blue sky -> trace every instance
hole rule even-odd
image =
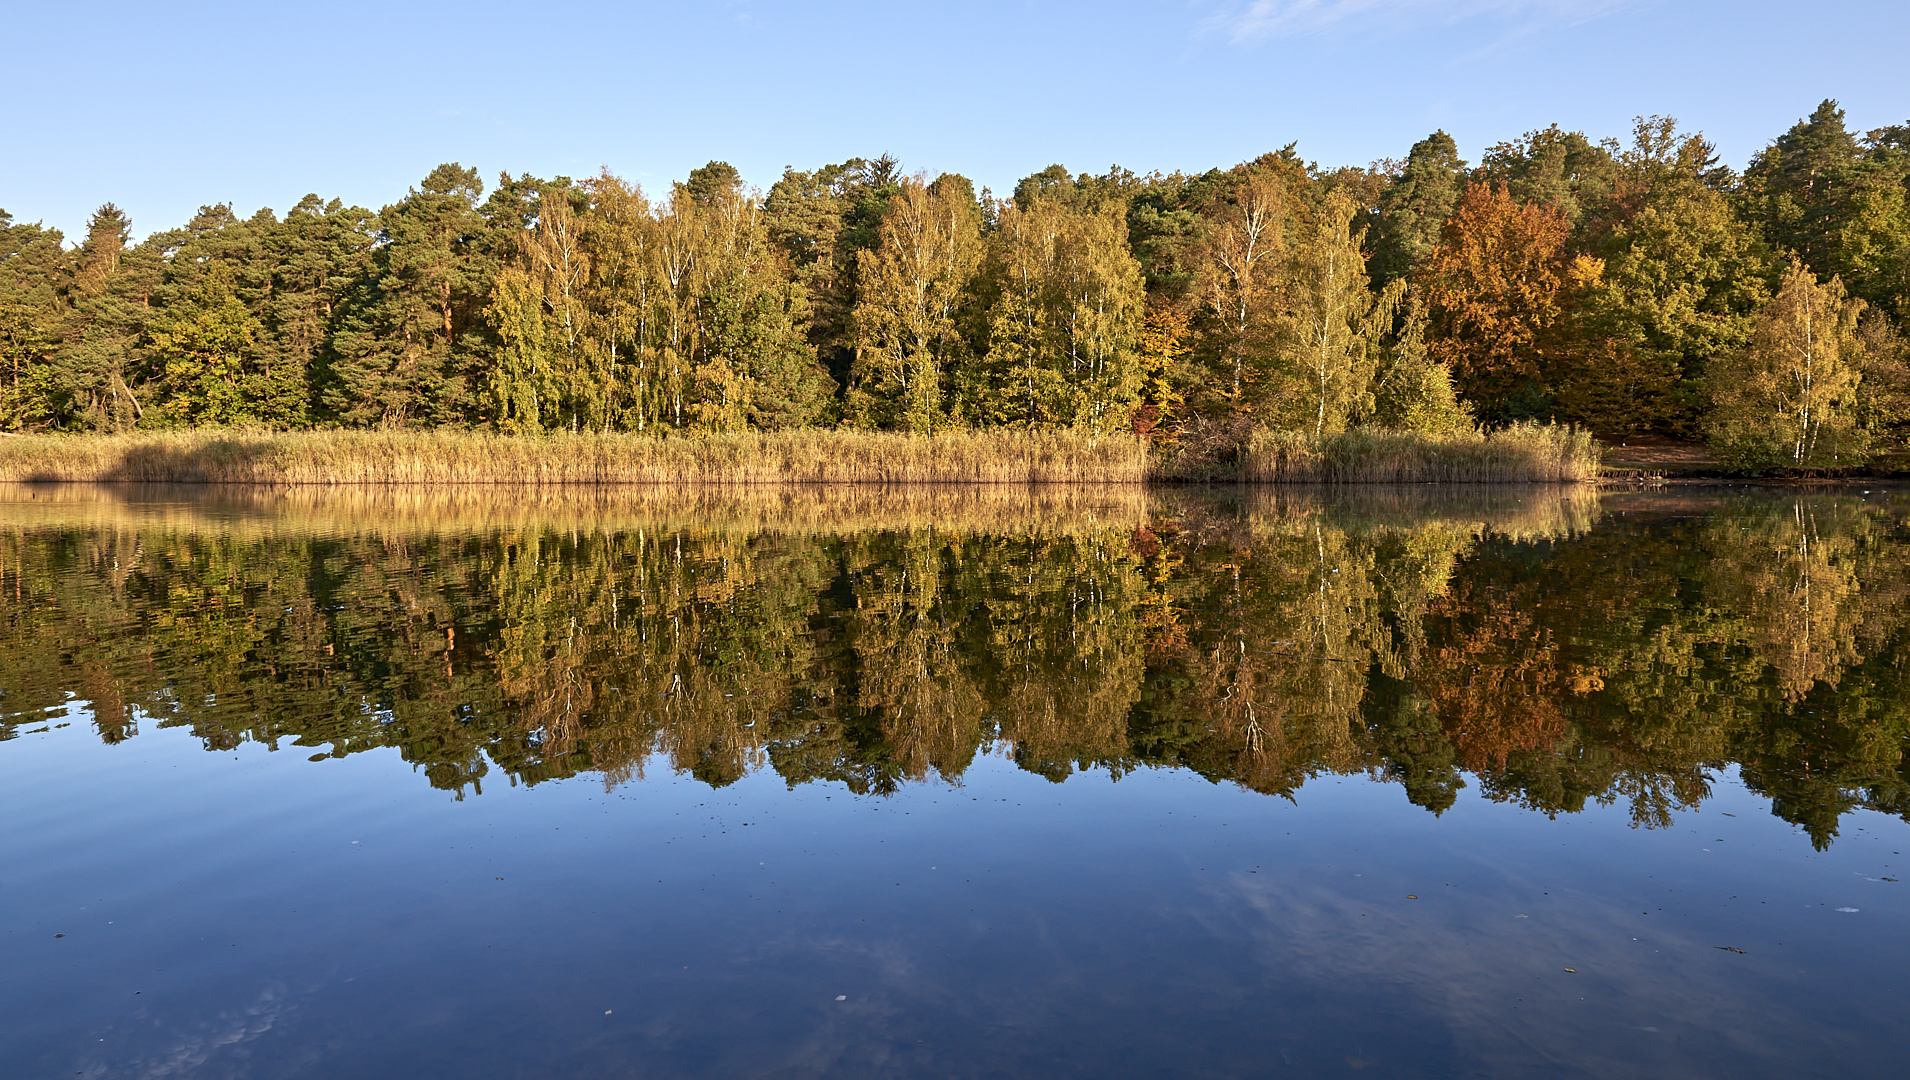
[[[440,161],[543,175],[589,175],[603,165],[656,191],[708,159],[727,159],[763,188],[782,172],[891,151],[911,170],[958,171],[999,192],[1053,161],[1078,170],[1205,170],[1294,142],[1309,161],[1351,165],[1399,155],[1436,127],[1451,131],[1469,161],[1489,144],[1553,122],[1597,136],[1627,134],[1633,115],[1665,112],[1710,136],[1735,167],[1828,96],[1841,100],[1855,129],[1910,121],[1910,87],[1900,49],[1910,37],[1910,3],[1747,0],[976,0],[966,3],[738,0],[683,4],[581,0],[560,8],[520,3],[127,3],[15,4],[6,16],[10,104],[0,168],[0,209],[77,233],[94,206],[111,199],[130,213],[139,234],[182,223],[200,204],[229,201],[243,214],[265,205],[282,211],[309,190],[376,208],[395,199]]]

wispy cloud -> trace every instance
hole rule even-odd
[[[1273,38],[1297,36],[1331,29],[1395,29],[1440,22],[1448,23],[1479,16],[1494,16],[1570,24],[1596,18],[1641,0],[1249,0],[1245,3],[1231,2],[1207,20],[1207,29],[1220,32],[1235,43],[1250,43]]]

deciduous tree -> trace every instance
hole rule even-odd
[[[1288,214],[1286,187],[1273,164],[1258,162],[1236,168],[1230,189],[1206,217],[1202,239],[1194,251],[1199,295],[1216,320],[1214,354],[1219,385],[1212,387],[1229,411],[1239,415],[1251,410],[1251,397],[1268,375],[1280,305],[1279,290]]]
[[[1289,270],[1288,306],[1282,343],[1291,393],[1281,395],[1285,403],[1268,410],[1282,426],[1310,432],[1315,438],[1344,430],[1351,419],[1372,411],[1372,383],[1378,359],[1377,339],[1392,324],[1395,305],[1406,287],[1403,281],[1387,288],[1384,303],[1371,290],[1361,246],[1362,236],[1354,232],[1352,222],[1359,208],[1345,191],[1330,191],[1294,251]]]
[[[1541,349],[1543,337],[1560,315],[1568,282],[1566,244],[1572,229],[1565,213],[1559,208],[1515,201],[1505,185],[1480,183],[1470,187],[1442,231],[1440,241],[1428,259],[1423,282],[1432,317],[1427,347],[1434,362],[1448,364],[1463,394],[1490,420],[1514,419],[1543,399],[1548,373]]]
[[[1858,423],[1858,395],[1863,357],[1858,325],[1864,302],[1847,296],[1838,278],[1822,285],[1802,262],[1794,259],[1773,299],[1759,312],[1749,346],[1721,363],[1713,384],[1714,412],[1709,425],[1710,440],[1723,458],[1748,467],[1838,468],[1862,461],[1868,437]]]
[[[966,180],[946,174],[930,184],[919,177],[902,183],[882,217],[877,246],[858,257],[859,300],[854,313],[857,347],[849,407],[852,418],[866,426],[930,432],[948,421],[942,380],[949,367],[966,359],[968,351],[955,317],[982,257],[981,214]]]

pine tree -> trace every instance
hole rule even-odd
[[[1441,227],[1456,205],[1465,184],[1465,162],[1459,158],[1455,140],[1441,129],[1415,145],[1379,198],[1373,253],[1370,265],[1375,289],[1407,276],[1426,258],[1438,241]]]
[[[347,298],[333,334],[334,354],[323,396],[328,407],[345,423],[389,427],[461,421],[471,416],[470,376],[479,359],[465,346],[464,337],[479,326],[492,284],[475,264],[474,243],[486,226],[474,209],[483,187],[475,171],[452,164],[438,167],[404,199],[379,213],[380,239],[370,271]]]
[[[87,238],[81,245],[70,288],[79,297],[96,297],[105,293],[112,275],[117,270],[120,259],[132,242],[130,219],[110,201],[97,209],[89,221]]]
[[[1836,272],[1837,233],[1847,171],[1861,159],[1857,138],[1845,127],[1845,114],[1836,101],[1825,99],[1811,114],[1753,158],[1746,176],[1750,205],[1766,230],[1769,241],[1780,251],[1795,252],[1812,270],[1826,277]]]
[[[330,359],[333,321],[346,294],[369,270],[376,241],[376,218],[369,210],[308,194],[263,236],[270,276],[258,309],[273,367],[295,372],[305,394],[304,411],[309,418],[320,410],[319,385]]]
[[[146,337],[150,404],[156,407],[145,424],[260,424],[291,428],[309,423],[312,402],[310,341],[303,355],[273,331],[272,320],[280,301],[291,301],[279,290],[277,234],[283,226],[268,208],[247,219],[238,218],[228,203],[204,207],[171,239],[164,280],[151,294],[154,311]]]
[[[139,343],[149,316],[151,296],[164,279],[163,238],[133,246],[130,220],[110,202],[92,215],[87,237],[76,254],[74,270],[64,289],[64,313],[58,333],[60,341],[44,383],[46,411],[52,426],[76,430],[120,431],[137,424],[146,410],[133,385],[140,360]]]
[[[885,155],[874,159],[856,158],[809,173],[788,169],[766,196],[763,207],[771,239],[783,252],[794,276],[808,294],[809,338],[834,381],[846,385],[851,378],[856,344],[852,315],[859,298],[858,258],[878,244],[880,222],[903,180],[896,158]]]
[[[60,231],[36,225],[14,224],[10,215],[0,209],[0,430],[17,431],[45,425],[54,419],[55,405],[50,398],[53,355],[58,345],[58,332],[61,316],[59,286],[68,269]]]

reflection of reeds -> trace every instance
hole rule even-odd
[[[484,534],[530,530],[593,533],[690,529],[705,535],[842,535],[861,532],[932,531],[944,534],[1068,535],[1114,529],[1130,531],[1145,522],[1149,498],[1138,486],[906,485],[821,485],[685,487],[556,487],[536,488],[396,486],[308,487],[136,485],[17,485],[0,485],[0,519],[11,525],[153,527],[227,531],[245,535]]]
[[[526,488],[395,486],[316,487],[48,484],[0,484],[0,520],[10,526],[156,528],[227,532],[239,535],[463,535],[546,530],[558,533],[605,533],[689,529],[705,535],[847,535],[866,532],[931,531],[947,535],[1077,535],[1141,528],[1151,519],[1173,518],[1195,532],[1244,528],[1248,534],[1305,527],[1317,519],[1342,531],[1422,531],[1436,526],[1529,539],[1569,537],[1590,530],[1602,500],[1596,487],[1551,485],[1222,488],[1178,488],[1149,491],[1134,485],[1064,486],[980,485],[844,485]]]
[[[1600,489],[1590,485],[1371,485],[1358,486],[1296,485],[1242,488],[1222,494],[1183,490],[1155,493],[1148,505],[1152,518],[1175,517],[1182,528],[1200,532],[1223,532],[1242,528],[1246,537],[1314,527],[1316,521],[1346,533],[1457,531],[1476,536],[1491,534],[1516,540],[1563,539],[1589,532],[1601,513]]]

